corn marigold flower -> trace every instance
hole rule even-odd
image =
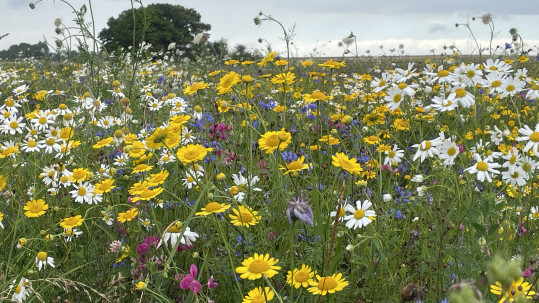
[[[289,163],[284,166],[280,166],[279,169],[284,170],[285,170],[284,175],[296,172],[300,172],[305,169],[309,169],[309,164],[305,164],[303,163],[305,158],[305,156],[301,156],[296,160]]]
[[[244,279],[254,280],[262,278],[262,274],[263,275],[270,278],[277,274],[281,267],[275,266],[280,260],[273,258],[270,259],[269,253],[264,255],[255,253],[253,257],[249,257],[242,262],[242,266],[236,268],[236,273],[239,273],[241,278]]]
[[[271,131],[267,132],[258,140],[258,144],[261,150],[265,150],[267,154],[272,153],[277,149],[281,150],[281,151],[285,149],[291,142],[292,137],[290,133],[286,132],[283,127],[283,129],[279,131]]]
[[[205,216],[209,215],[213,213],[221,213],[225,211],[230,208],[230,204],[223,204],[214,201],[209,203],[204,207],[202,208],[200,212],[196,212],[195,215],[198,216]]]
[[[332,164],[337,167],[341,167],[342,169],[347,171],[350,173],[354,174],[358,174],[363,170],[361,167],[356,158],[349,158],[343,153],[336,153],[336,155],[332,156]]]
[[[195,83],[190,86],[185,87],[183,93],[187,95],[192,96],[200,90],[204,89],[209,87],[209,84],[202,82],[197,82],[199,83]]]
[[[176,154],[178,158],[184,165],[192,162],[196,162],[202,160],[206,157],[207,153],[212,151],[214,149],[210,148],[205,148],[204,146],[197,144],[189,144],[189,145],[181,147],[177,152]]]
[[[143,281],[139,281],[135,286],[135,289],[138,290],[145,290],[147,288],[147,284]]]
[[[221,77],[220,81],[217,87],[218,92],[218,95],[225,94],[231,92],[233,86],[241,82],[240,75],[233,71],[230,72],[222,77]]]
[[[236,208],[232,209],[234,214],[230,214],[229,216],[231,220],[231,224],[238,226],[250,227],[251,226],[256,225],[261,218],[257,211],[253,210],[249,207],[247,207],[240,205]]]
[[[350,283],[343,278],[341,273],[338,273],[331,276],[320,277],[322,276],[316,275],[317,282],[314,280],[309,283],[310,287],[309,286],[308,291],[315,295],[325,295],[329,293],[334,293],[342,290]]]
[[[303,264],[299,269],[296,268],[291,271],[288,271],[287,278],[286,282],[290,285],[294,286],[297,290],[299,287],[303,287],[307,288],[312,281],[313,283],[313,278],[316,273],[312,268],[308,265]]]
[[[501,299],[497,302],[499,303],[508,302],[506,301],[514,302],[516,297],[522,296],[528,299],[532,299],[535,291],[531,290],[532,286],[528,282],[524,282],[524,278],[520,276],[520,278],[512,282],[510,286],[506,289],[502,286],[502,283],[497,281],[492,285],[490,285],[490,291],[494,294],[501,295]]]
[[[27,217],[30,218],[38,217],[44,214],[49,207],[43,199],[34,199],[31,201],[27,201],[26,205],[25,205],[23,209],[27,211],[23,214]]]
[[[134,219],[139,213],[137,209],[135,208],[131,208],[131,209],[125,212],[122,212],[118,214],[117,219],[119,222],[124,223],[127,221],[130,221]]]
[[[115,180],[109,178],[104,180],[103,180],[96,184],[94,189],[94,193],[99,194],[107,193],[111,191],[111,190],[115,188],[114,184]]]
[[[276,75],[269,81],[274,84],[280,84],[289,85],[295,82],[295,74],[290,72],[285,73],[287,74],[281,73]]]
[[[75,215],[77,216],[69,217],[65,218],[61,220],[60,226],[66,229],[70,229],[74,227],[81,226],[84,221],[84,220],[81,215]]]
[[[273,291],[269,287],[265,287],[263,290],[261,286],[249,291],[249,292],[244,298],[242,302],[243,303],[263,303],[271,301],[273,299],[275,295]]]

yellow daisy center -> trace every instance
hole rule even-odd
[[[447,154],[450,156],[451,156],[455,155],[456,151],[457,150],[453,147],[451,147],[447,150]]]
[[[13,121],[9,123],[10,127],[10,128],[14,129],[18,128],[18,124],[19,126],[18,122],[14,121]]]
[[[488,165],[487,163],[483,161],[479,161],[476,166],[477,170],[482,171],[487,171],[488,169]]]
[[[492,87],[500,87],[502,83],[501,82],[500,80],[496,80],[492,82]]]
[[[80,187],[78,191],[78,195],[81,196],[87,195],[86,194],[86,189],[84,187]]]
[[[306,272],[302,271],[299,272],[295,274],[294,279],[298,282],[306,282],[308,279],[308,274]]]
[[[466,74],[469,78],[473,78],[475,76],[475,72],[472,70],[470,70],[466,72]]]
[[[395,94],[393,98],[393,101],[396,102],[396,103],[401,101],[402,97],[400,94]]]
[[[216,202],[211,202],[206,205],[205,210],[207,212],[213,212],[220,209],[221,207],[220,203]]]
[[[245,211],[241,213],[241,218],[243,223],[248,223],[253,221],[253,217],[252,215],[249,211]]]
[[[318,284],[318,288],[321,290],[330,290],[335,288],[339,284],[331,277],[324,277],[322,278],[321,278]]]
[[[274,134],[270,136],[266,139],[266,145],[271,146],[271,147],[278,146],[280,141],[279,138],[280,137],[276,134]]]
[[[425,141],[425,142],[424,146],[422,143],[420,146],[420,150],[423,151],[429,150],[431,148],[431,144],[430,141]]]
[[[539,132],[535,132],[530,135],[530,140],[534,142],[539,142]]]
[[[41,251],[37,253],[37,259],[40,261],[46,261],[47,259],[47,253],[43,251]]]
[[[248,267],[248,271],[255,274],[262,273],[270,269],[270,267],[268,263],[266,261],[262,260],[254,260],[254,261],[250,263]]]
[[[354,212],[354,217],[357,221],[358,220],[362,219],[365,215],[365,211],[363,209],[359,209]]]

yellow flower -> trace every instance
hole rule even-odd
[[[154,167],[149,165],[142,163],[134,167],[132,174],[134,174],[151,170]]]
[[[347,171],[350,173],[354,174],[358,174],[363,170],[360,165],[355,158],[351,158],[351,159],[343,153],[336,153],[336,155],[332,157],[332,164],[337,167],[341,167],[342,169]]]
[[[207,152],[210,152],[214,149],[210,148],[206,148],[203,146],[198,144],[194,145],[195,144],[189,144],[189,145],[181,147],[177,152],[176,154],[178,158],[184,165],[192,162],[196,162],[204,159],[204,158],[207,154]]]
[[[75,216],[62,219],[62,221],[60,224],[60,226],[66,229],[71,229],[74,227],[81,226],[84,220],[81,215],[77,215]]]
[[[93,147],[95,149],[99,149],[105,146],[109,146],[113,141],[114,139],[113,137],[110,137],[103,139],[99,141],[91,147]]]
[[[94,193],[99,194],[101,194],[109,192],[114,188],[113,183],[116,181],[112,179],[106,179],[96,184],[94,191]]]
[[[288,271],[287,278],[286,282],[290,285],[294,286],[297,290],[300,287],[308,287],[310,282],[312,282],[314,276],[316,272],[312,270],[310,266],[303,264],[300,269],[295,269],[292,271]]]
[[[299,157],[298,159],[287,164],[286,167],[282,166],[280,166],[281,171],[282,170],[286,170],[285,175],[290,173],[293,172],[299,172],[305,169],[309,169],[309,165],[303,163],[305,158],[305,156],[301,156],[303,157]]]
[[[340,143],[340,140],[337,138],[335,138],[331,135],[324,135],[326,136],[321,136],[323,137],[318,140],[321,142],[325,142],[329,144],[330,145],[336,145]]]
[[[200,82],[196,83],[192,84],[194,85],[188,86],[184,89],[183,93],[188,95],[191,96],[192,96],[199,91],[198,90],[204,89],[209,87],[209,84],[207,84],[203,82]]]
[[[365,137],[363,138],[366,143],[370,145],[374,145],[378,143],[379,142],[379,138],[377,136],[371,135],[372,136]]]
[[[152,189],[147,188],[141,191],[138,196],[132,198],[132,202],[135,203],[142,200],[143,201],[147,201],[151,199],[156,197],[158,195],[163,192],[164,189],[161,187],[157,187]]]
[[[144,143],[139,141],[133,141],[131,145],[128,145],[129,151],[129,157],[134,158],[138,158],[145,154],[145,150],[146,152],[146,147]]]
[[[125,212],[119,213],[117,217],[117,220],[122,223],[127,222],[125,221],[130,221],[136,217],[139,213],[137,209],[135,208],[131,208],[131,209]]]
[[[164,146],[170,148],[177,146],[180,142],[180,136],[174,131],[172,127],[158,127],[146,140],[146,146],[151,149],[156,149],[160,148]]]
[[[24,207],[25,212],[24,215],[29,218],[36,217],[38,217],[44,214],[48,208],[48,204],[46,204],[44,200],[40,199],[37,200],[37,202],[34,198],[32,201],[27,201],[26,205]]]
[[[495,294],[502,296],[498,303],[508,302],[506,301],[514,302],[516,297],[521,296],[530,299],[532,299],[536,291],[530,290],[532,286],[527,282],[523,282],[525,278],[521,277],[517,280],[512,282],[510,286],[504,291],[501,282],[496,281],[494,285],[490,285],[490,291]]]
[[[231,71],[231,72],[225,75],[221,78],[219,83],[217,87],[218,93],[219,95],[228,93],[232,91],[232,87],[237,84],[241,82],[241,80],[239,74],[238,74],[233,71]]]
[[[268,62],[272,62],[274,60],[277,53],[278,52],[273,51],[273,52],[268,53],[266,57],[261,60],[262,61],[256,64],[260,67],[264,67]]]
[[[230,208],[230,204],[221,204],[218,202],[209,202],[205,207],[201,209],[201,212],[200,212],[195,213],[195,215],[200,216],[206,216],[213,213],[220,213],[225,211]]]
[[[231,220],[231,224],[238,226],[250,227],[251,226],[256,225],[261,218],[257,211],[252,210],[250,207],[244,207],[243,205],[239,205],[237,209],[236,208],[232,209],[234,215],[230,214],[229,216]]]
[[[340,273],[329,276],[321,277],[318,275],[316,275],[318,282],[314,281],[314,280],[309,283],[310,287],[309,286],[308,291],[315,295],[325,295],[328,293],[332,293],[343,290],[349,283],[343,278],[341,273]]]
[[[271,301],[274,297],[274,293],[269,287],[265,287],[263,291],[261,286],[249,291],[249,292],[244,298],[242,302],[243,303],[262,303]]]
[[[150,177],[147,178],[148,184],[150,186],[156,186],[164,183],[168,176],[169,176],[169,172],[167,170],[163,170],[160,172],[155,174],[151,174]]]
[[[344,61],[340,62],[333,61],[331,58],[330,60],[325,62],[321,64],[318,64],[318,66],[322,67],[339,69],[341,67],[345,67],[346,65],[346,63]]]
[[[90,173],[88,169],[82,168],[76,168],[78,169],[74,169],[70,179],[75,182],[81,182],[86,180],[89,179],[91,174]]]
[[[236,273],[239,273],[241,278],[244,279],[255,280],[263,277],[261,276],[263,275],[270,278],[277,274],[277,270],[282,268],[274,265],[280,260],[273,258],[270,259],[269,254],[264,255],[255,253],[253,257],[249,257],[242,262],[242,266],[236,268]]]
[[[274,152],[278,147],[282,152],[291,142],[291,134],[287,132],[283,129],[280,131],[274,131],[266,132],[258,141],[260,149],[265,150],[268,154]]]
[[[7,181],[5,177],[1,175],[0,176],[0,191],[1,191],[6,187],[7,183]]]
[[[147,288],[147,284],[143,281],[139,281],[135,286],[135,289],[138,290],[145,290]]]
[[[290,84],[294,83],[296,75],[290,72],[285,73],[287,74],[281,73],[276,75],[271,79],[271,83],[276,84]]]
[[[302,61],[301,64],[302,66],[306,67],[310,66],[314,64],[314,61],[310,60],[306,60],[308,61]]]

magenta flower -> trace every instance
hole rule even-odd
[[[201,288],[201,283],[196,280],[197,272],[198,274],[196,265],[192,264],[191,263],[190,270],[190,274],[188,275],[182,275],[183,277],[181,281],[180,282],[180,287],[185,290],[187,289],[192,290],[193,294],[197,294],[199,293]]]

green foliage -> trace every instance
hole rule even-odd
[[[489,278],[492,282],[497,281],[501,283],[505,287],[509,287],[513,281],[515,281],[522,276],[522,272],[520,268],[520,262],[516,260],[510,261],[508,262],[500,256],[495,256],[491,262],[487,266]]]
[[[33,57],[37,59],[49,57],[49,50],[48,45],[44,42],[39,42],[36,44],[23,43],[12,45],[6,50],[0,51],[0,58],[4,60],[14,60],[20,58],[26,58]]]
[[[188,46],[197,34],[207,31],[211,29],[211,25],[201,22],[201,15],[193,9],[189,9],[179,5],[163,4],[152,4],[148,6],[122,12],[117,18],[110,18],[107,23],[108,27],[104,29],[99,33],[99,37],[103,42],[104,46],[109,52],[121,47],[127,49],[134,44],[138,45],[143,41],[151,44],[152,51],[167,50],[170,43],[176,43],[180,50],[188,50]],[[133,42],[133,35],[136,40]]]

